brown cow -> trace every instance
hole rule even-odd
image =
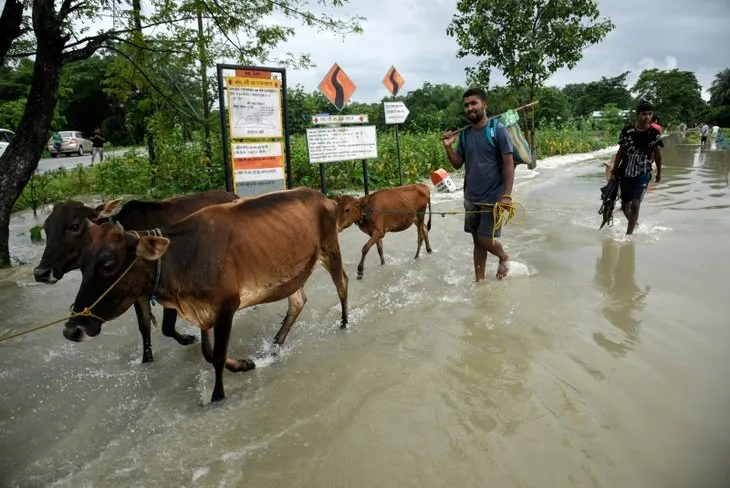
[[[44,229],[47,237],[45,249],[39,264],[34,270],[35,281],[52,284],[61,279],[65,273],[79,268],[82,254],[92,241],[87,228],[87,219],[98,223],[106,220],[119,222],[125,229],[138,230],[167,226],[204,207],[215,204],[231,202],[239,198],[236,194],[217,190],[181,196],[159,201],[149,201],[131,200],[119,209],[121,199],[110,201],[93,208],[76,201],[68,201],[55,204],[51,214],[44,223]],[[142,338],[143,350],[142,363],[153,361],[150,320],[153,316],[149,297],[140,297],[134,305]],[[194,344],[196,338],[192,335],[180,334],[175,328],[177,312],[170,308],[163,308],[162,334],[172,338],[182,345]]]
[[[419,183],[388,189],[383,189],[357,199],[351,196],[346,195],[335,198],[338,204],[338,230],[342,231],[354,223],[365,233],[371,237],[362,248],[362,256],[357,269],[357,278],[362,279],[364,271],[364,260],[371,246],[376,243],[381,265],[385,265],[382,240],[387,232],[399,232],[407,229],[415,222],[418,236],[418,244],[415,260],[419,257],[422,244],[425,239],[426,251],[432,253],[428,237],[428,232],[431,228],[431,211],[430,188],[424,184]],[[424,225],[426,206],[429,210],[429,219],[427,225]]]
[[[168,227],[149,231],[142,236],[132,230],[127,232],[118,224],[88,225],[93,240],[84,256],[81,268],[83,279],[73,307],[74,317],[66,322],[63,333],[68,340],[81,341],[99,334],[102,323],[120,316],[137,298],[154,293],[161,304],[177,310],[180,315],[201,328],[203,356],[215,366],[216,378],[211,401],[225,398],[222,376],[224,366],[233,373],[255,369],[254,361],[227,358],[227,350],[234,314],[242,308],[288,298],[288,310],[273,343],[281,346],[307,300],[303,287],[318,261],[329,272],[338,292],[342,310],[341,327],[346,327],[348,278],[343,268],[338,238],[336,204],[317,191],[303,187],[205,208]]]

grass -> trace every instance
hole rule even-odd
[[[13,212],[29,209],[37,209],[44,205],[85,195],[97,195],[104,199],[133,195],[137,198],[158,199],[176,195],[225,187],[220,138],[213,146],[213,161],[206,158],[202,142],[186,142],[179,138],[170,142],[158,145],[156,162],[151,164],[145,152],[128,150],[140,148],[115,148],[116,156],[105,158],[104,163],[89,167],[78,166],[72,170],[62,169],[35,174],[14,207]],[[423,182],[436,168],[450,168],[438,131],[422,134],[400,133],[400,154],[404,183]],[[609,132],[583,131],[573,128],[556,129],[549,127],[537,132],[536,139],[538,159],[555,155],[590,152],[616,144],[616,137]],[[372,190],[399,185],[398,158],[393,130],[378,133],[378,159],[368,161],[368,183]],[[293,184],[320,188],[319,165],[309,163],[305,135],[294,135],[291,148]],[[362,188],[364,181],[361,161],[349,161],[325,164],[327,190],[340,190],[352,188]]]

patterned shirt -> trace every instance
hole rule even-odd
[[[623,173],[625,177],[633,178],[652,171],[652,167],[654,150],[659,148],[664,147],[660,132],[651,126],[644,130],[637,130],[634,125],[624,127],[619,137],[619,144],[622,151],[622,160],[621,165],[625,167]]]

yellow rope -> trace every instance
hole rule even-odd
[[[123,279],[137,261],[136,257],[131,264],[127,268],[94,303],[80,312],[73,312],[73,305],[70,307],[71,315],[36,327],[15,333],[1,337],[0,342],[6,341],[16,337],[20,336],[39,330],[75,317],[92,317],[104,322],[106,321],[98,316],[92,313],[93,308]]]
[[[519,206],[522,210],[522,220],[524,220],[526,213],[524,206],[519,203],[513,201],[512,197],[508,195],[503,195],[500,199],[506,198],[510,200],[511,204],[504,204],[500,202],[492,204],[475,204],[483,209],[477,210],[452,210],[442,211],[434,210],[432,213],[440,215],[444,217],[447,215],[457,215],[480,214],[492,211],[494,222],[492,237],[492,242],[494,242],[496,230],[511,222],[515,215],[516,207]],[[393,211],[369,208],[369,211],[388,214],[413,214],[419,212],[407,211]],[[485,210],[489,208],[492,210]]]
[[[493,205],[493,211],[494,224],[492,234],[492,243],[495,239],[495,233],[497,229],[500,229],[503,224],[506,225],[514,218],[515,212],[515,205],[519,205],[523,212],[523,221],[526,213],[524,208],[521,204],[513,202],[512,197],[508,195],[504,195],[500,198],[505,198],[510,200],[510,204],[503,204],[499,201]]]

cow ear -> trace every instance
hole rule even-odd
[[[153,261],[159,259],[164,254],[168,247],[170,242],[168,238],[153,236],[142,236],[137,245],[136,253],[138,257],[146,260]]]
[[[118,209],[120,205],[122,199],[120,198],[107,202],[103,203],[96,207],[97,218],[105,218],[109,217],[115,213]]]

